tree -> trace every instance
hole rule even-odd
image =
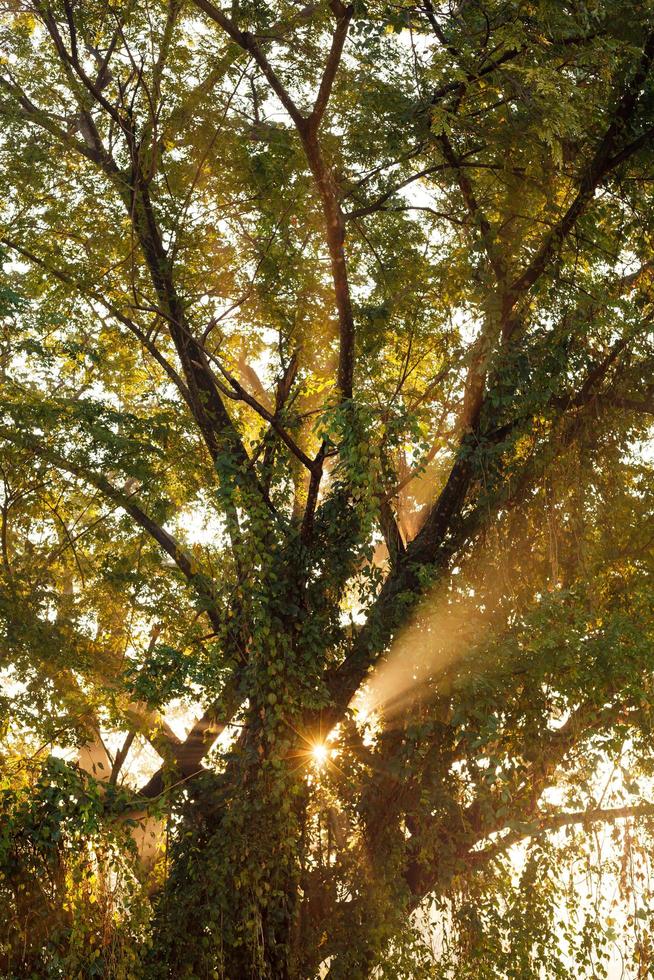
[[[616,862],[621,895],[634,904],[621,945],[635,976],[648,976],[651,951],[646,865],[654,805],[648,797],[654,719],[652,423],[654,6],[647,0],[406,2],[234,3],[229,11],[207,0],[9,0],[2,4],[0,179],[2,183],[1,620],[4,679],[1,868],[3,976],[331,977],[540,976],[597,975],[617,933],[602,911],[602,885],[593,914],[563,874],[585,854],[592,873]],[[593,831],[609,825],[623,856],[592,857]],[[160,761],[137,786],[131,759],[148,744]],[[138,839],[163,829],[157,862],[139,860]],[[180,738],[170,712],[180,703],[198,713]],[[441,922],[436,951],[425,946],[424,914]],[[524,864],[510,857],[523,841]]]

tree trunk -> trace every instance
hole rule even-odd
[[[247,978],[266,980],[291,980],[299,976],[296,961],[300,820],[305,801],[304,771],[280,737],[280,726],[267,727],[265,708],[250,710],[250,721],[226,773],[219,777],[207,774],[194,782],[183,818],[184,829],[170,856],[169,879],[158,903],[155,954],[157,961],[165,953],[161,976]]]

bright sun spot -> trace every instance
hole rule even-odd
[[[311,753],[315,764],[319,767],[324,766],[329,757],[329,752],[326,745],[323,743],[317,743],[312,746]]]

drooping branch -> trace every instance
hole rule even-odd
[[[352,209],[351,211],[345,212],[344,216],[346,221],[352,220],[369,215],[381,210],[384,210],[384,206],[389,200],[403,189],[416,181],[433,174],[447,169],[447,164],[440,163],[426,167],[402,180],[391,188],[380,195],[368,205]],[[461,161],[470,154],[463,154],[458,158]]]
[[[538,754],[515,785],[503,782],[502,789],[511,793],[510,805],[501,808],[492,784],[468,806],[462,809],[458,818],[459,834],[456,848],[459,860],[473,871],[480,862],[482,853],[489,859],[495,855],[492,844],[480,849],[479,845],[498,834],[502,834],[499,842],[501,851],[540,830],[541,814],[538,810],[538,802],[546,788],[555,782],[557,770],[568,754],[588,739],[614,725],[617,717],[623,713],[624,705],[617,703],[601,707],[591,700],[578,706],[564,725],[557,730],[545,733],[538,747]],[[437,816],[426,820],[411,819],[415,837],[408,845],[405,877],[412,896],[410,908],[415,909],[438,885],[440,873],[437,857],[421,855],[420,842],[422,838],[429,839],[450,833]],[[515,840],[510,839],[518,826]],[[543,831],[557,828],[544,826]],[[503,835],[508,825],[508,836]],[[563,820],[561,826],[565,826],[565,814]]]

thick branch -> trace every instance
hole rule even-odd
[[[327,107],[340,63],[349,25],[354,9],[352,5],[344,7],[339,2],[336,6],[337,25],[332,40],[331,48],[328,57],[320,84],[318,93],[311,113],[307,121],[309,132],[317,132]]]
[[[112,485],[103,475],[94,472],[55,451],[44,446],[32,436],[20,431],[2,426],[0,430],[0,436],[13,444],[26,448],[58,469],[74,476],[97,488],[103,495],[126,511],[162,548],[172,559],[182,573],[193,585],[204,601],[208,603],[206,611],[215,629],[219,629],[221,622],[212,586],[200,572],[194,559],[174,538],[143,511],[130,494],[125,493]]]
[[[551,257],[566,237],[593,198],[597,187],[612,170],[640,148],[640,138],[619,149],[618,144],[632,121],[640,99],[641,93],[654,59],[654,30],[647,35],[638,67],[629,82],[614,112],[612,120],[593,157],[582,176],[576,196],[555,227],[550,231],[542,245],[525,270],[518,276],[509,289],[509,302],[512,307],[533,286],[543,273]]]
[[[446,161],[455,172],[465,205],[472,219],[479,228],[481,239],[498,284],[501,290],[503,289],[506,272],[501,256],[495,246],[492,228],[477,199],[471,180],[462,168],[460,159],[455,152],[447,135],[443,133],[438,136],[438,141],[442,149]]]
[[[355,329],[344,248],[345,236],[345,222],[333,173],[324,158],[317,136],[319,125],[326,109],[341,56],[353,8],[335,4],[338,20],[330,51],[312,114],[307,118],[301,113],[253,35],[239,30],[231,20],[209,0],[195,0],[196,4],[225,31],[232,40],[253,57],[294,123],[300,137],[311,172],[321,199],[326,226],[325,231],[330,256],[335,297],[339,320],[340,340],[338,375],[337,384],[343,400],[352,398],[353,384]]]
[[[221,695],[192,726],[185,740],[174,749],[174,767],[162,766],[139,791],[139,795],[151,799],[160,795],[171,784],[181,778],[188,779],[202,771],[202,760],[218,737],[229,725],[242,701],[240,672],[236,671],[227,683]]]
[[[112,157],[105,153],[100,145],[93,154],[84,154],[96,163],[118,190],[131,220],[162,311],[165,317],[182,366],[189,397],[187,401],[215,464],[226,455],[231,456],[243,481],[250,485],[268,502],[249,467],[249,459],[242,442],[213,382],[204,351],[189,329],[184,308],[175,286],[171,261],[166,253],[150,195],[147,177],[142,172],[138,146],[135,142],[133,120],[128,124],[121,118],[121,129],[126,135],[132,162],[131,171],[127,177],[120,171]],[[64,47],[55,22],[48,12],[48,27],[55,50],[68,76],[75,59]],[[86,77],[85,88],[101,109],[114,121],[115,111],[92,81]],[[238,534],[238,523],[233,507],[229,525],[234,540]]]
[[[265,420],[269,422],[271,426],[301,463],[312,473],[315,468],[315,464],[297,444],[282,425],[277,412],[272,413],[247,391],[230,372],[217,362],[220,370],[234,390],[238,397],[252,408]]]
[[[470,859],[475,869],[481,863],[486,863],[505,852],[520,841],[577,824],[588,826],[597,823],[614,823],[619,820],[654,817],[654,802],[610,808],[596,808],[583,811],[565,812],[536,818],[523,828],[514,829],[488,846],[470,853]]]
[[[304,125],[305,119],[292,99],[287,90],[277,75],[257,41],[255,36],[246,31],[241,31],[223,11],[208,0],[194,0],[197,6],[202,10],[227,33],[230,38],[244,50],[251,54],[296,126]]]

